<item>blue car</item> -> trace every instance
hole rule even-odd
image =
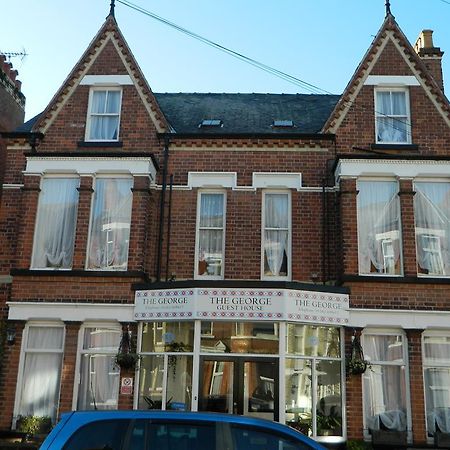
[[[169,411],[126,410],[128,411],[82,411],[63,414],[60,421],[41,445],[40,450],[304,450],[308,449],[326,450],[323,446],[293,429],[284,425],[266,420],[225,414]]]

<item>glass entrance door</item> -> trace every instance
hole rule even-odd
[[[218,358],[205,356],[200,358],[200,378],[198,410],[229,413],[266,418],[270,420],[278,420],[278,360],[273,358],[224,357]]]

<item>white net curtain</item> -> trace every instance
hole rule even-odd
[[[201,193],[200,204],[199,232],[198,237],[198,275],[221,276],[223,268],[223,243],[224,221],[224,194],[220,193]]]
[[[358,243],[359,269],[361,274],[386,274],[397,275],[401,274],[401,238],[400,204],[398,193],[398,184],[394,181],[369,181],[359,180],[358,185],[358,210],[357,214],[358,220]]]
[[[366,427],[370,430],[377,430],[381,429],[403,431],[407,430],[406,382],[404,357],[403,353],[405,344],[402,335],[369,335],[363,335],[363,342],[364,355],[372,366],[363,374],[363,383]]]
[[[91,103],[90,131],[89,138],[91,140],[111,140],[113,141],[118,139],[119,117],[121,102],[121,90],[96,90],[92,92]]]
[[[94,200],[91,215],[91,225],[88,258],[88,268],[104,270],[126,270],[128,257],[130,227],[132,206],[132,190],[133,180],[128,178],[98,178],[95,183],[95,189]]]
[[[446,182],[417,182],[414,184],[416,193],[414,199],[415,225],[418,273],[427,275],[450,276],[450,183]]]
[[[77,409],[117,409],[119,388],[119,369],[115,363],[115,354],[117,353],[120,342],[121,332],[120,328],[115,329],[101,328],[86,328],[84,331],[83,347],[81,356],[80,373],[80,379]]]
[[[377,91],[376,96],[376,117],[377,143],[408,143],[410,130],[409,121],[407,110],[407,102],[406,91]]]
[[[267,193],[265,196],[265,211],[264,243],[265,263],[264,272],[266,276],[287,276],[287,258],[289,235],[289,211],[288,194],[271,194]]]
[[[37,222],[35,232],[32,268],[51,268],[68,269],[72,267],[75,234],[77,219],[78,193],[79,178],[47,178],[42,180],[38,209]]]
[[[64,333],[64,327],[29,326],[27,336],[21,390],[21,395],[17,415],[22,416],[30,415],[37,416],[50,416],[53,422],[56,420],[56,414],[58,407]]]
[[[450,336],[432,334],[423,336],[424,344],[424,363],[425,367],[424,374],[427,421],[428,432],[432,434],[438,431],[445,433],[450,433]]]

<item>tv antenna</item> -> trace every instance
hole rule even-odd
[[[27,54],[25,49],[21,49],[23,50],[19,52],[4,52],[1,50],[0,49],[0,54],[5,56],[6,57],[8,62],[12,61],[11,60],[11,58],[20,58],[20,61],[23,61],[28,54]]]

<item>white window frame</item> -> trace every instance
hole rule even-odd
[[[292,204],[291,191],[287,190],[267,189],[262,192],[261,236],[261,280],[281,280],[290,281],[292,277],[292,212]],[[265,214],[266,206],[265,208],[266,195],[270,194],[284,194],[288,196],[288,239],[286,255],[288,260],[287,263],[287,276],[275,276],[265,275],[264,267],[265,253]]]
[[[377,144],[398,145],[406,145],[412,143],[411,123],[410,102],[409,91],[407,87],[401,87],[387,86],[379,87],[379,86],[374,88],[374,101],[375,109],[374,113],[375,119],[375,141]],[[379,141],[377,129],[378,129],[378,117],[384,117],[395,118],[402,117],[404,116],[389,115],[382,113],[379,104],[378,106],[377,93],[379,92],[404,92],[406,105],[405,104],[406,114],[406,141],[396,141],[392,142],[388,141]]]
[[[422,360],[423,378],[424,400],[424,414],[426,419],[427,417],[426,386],[425,375],[426,369],[431,368],[450,368],[450,362],[441,362],[438,364],[435,362],[428,362],[428,361],[425,355],[425,337],[445,337],[450,338],[450,330],[425,330],[422,334],[421,342],[422,350]],[[428,420],[425,420],[425,424],[427,433],[427,439],[431,444],[434,439],[428,436]],[[448,391],[450,396],[450,386],[446,386]]]
[[[22,389],[24,374],[26,354],[29,353],[56,353],[61,354],[60,375],[60,379],[58,402],[55,406],[56,414],[55,421],[58,417],[61,387],[62,372],[64,357],[66,330],[64,323],[57,322],[33,321],[28,321],[23,330],[19,361],[17,381],[13,417],[13,428],[15,428],[22,396]],[[36,350],[27,351],[27,345],[29,329],[33,327],[46,328],[51,327],[63,329],[63,333],[62,346],[60,350],[54,349],[40,350]]]
[[[416,256],[417,276],[421,278],[450,278],[450,274],[440,273],[442,274],[433,274],[435,273],[428,274],[419,272],[419,256],[417,251],[418,245],[417,241],[419,234],[422,236],[428,236],[426,237],[437,239],[441,235],[432,233],[433,230],[421,228],[417,227],[416,220],[416,215],[415,204],[414,206],[414,222],[416,251],[415,256]],[[450,183],[450,179],[442,178],[431,178],[419,177],[414,179],[413,188],[414,192],[418,192],[416,188],[415,183]],[[437,253],[444,273],[445,270],[445,263],[442,254],[440,245],[438,249],[429,249],[429,253]],[[421,230],[423,231],[421,233],[417,232]]]
[[[73,264],[73,257],[72,260],[71,268],[43,267],[34,266],[33,262],[34,260],[36,248],[36,237],[38,223],[39,219],[41,199],[40,194],[39,196],[36,213],[36,218],[34,226],[33,235],[33,246],[30,264],[30,268],[33,270],[66,271],[72,270]],[[74,174],[55,174],[50,176],[45,176],[41,178],[40,187],[41,191],[44,180],[57,178],[62,179],[79,179],[79,176]],[[76,234],[76,229],[77,223],[75,223],[74,244],[75,246]],[[79,197],[78,199],[76,208],[77,210],[77,215],[78,217]],[[75,248],[74,251],[75,254]]]
[[[202,189],[198,191],[197,200],[196,230],[195,243],[195,250],[194,273],[194,279],[199,279],[220,280],[224,279],[225,267],[225,247],[226,225],[227,196],[226,191],[221,189]],[[207,195],[209,194],[221,194],[223,197],[223,216],[222,239],[222,254],[223,260],[220,275],[202,275],[198,273],[199,253],[200,224],[201,202],[202,195]]]
[[[122,104],[123,91],[122,87],[118,86],[101,86],[91,87],[89,91],[89,96],[87,114],[86,121],[85,142],[115,142],[119,141],[120,131],[121,114]],[[92,139],[88,136],[90,136],[91,128],[91,120],[93,115],[104,116],[118,116],[117,135],[117,139]],[[120,91],[119,108],[118,113],[105,113],[101,114],[97,113],[92,113],[93,96],[96,91]]]
[[[73,389],[72,406],[72,410],[76,412],[77,408],[79,390],[81,379],[80,373],[81,367],[81,359],[83,354],[96,353],[100,353],[91,350],[83,350],[84,336],[86,328],[96,328],[117,329],[121,336],[122,332],[122,328],[120,324],[116,322],[84,322],[79,329],[78,336],[77,350],[75,368],[75,377]],[[102,351],[101,353],[114,355],[117,353],[118,349],[114,352]],[[118,367],[118,374],[120,370]]]
[[[358,198],[356,202],[357,226],[357,235],[358,269],[358,275],[366,277],[378,277],[382,276],[397,277],[404,277],[403,245],[403,227],[401,211],[401,204],[399,205],[400,209],[400,218],[398,230],[399,236],[399,258],[400,270],[398,274],[393,274],[386,272],[384,267],[383,272],[374,272],[366,273],[361,270],[360,253],[360,249],[359,245],[360,241],[359,210]],[[358,182],[396,182],[398,187],[397,196],[400,188],[398,180],[388,177],[358,177],[357,182],[357,191],[359,192]],[[381,244],[383,247],[383,242],[390,240],[392,242],[391,232],[387,232],[385,237],[381,239]],[[383,252],[383,261],[385,256]]]
[[[106,174],[101,174],[94,177],[93,188],[91,199],[90,212],[87,245],[85,263],[85,270],[94,271],[117,272],[124,272],[128,270],[128,265],[129,253],[131,242],[131,226],[133,218],[133,208],[131,209],[130,218],[130,233],[128,246],[127,261],[126,267],[122,269],[117,269],[105,267],[106,268],[89,268],[89,254],[91,242],[91,234],[93,223],[93,214],[95,202],[95,184],[98,179],[119,179],[117,178],[126,179],[132,179],[132,189],[134,185],[134,178],[127,174],[118,174],[112,173]]]
[[[392,361],[370,361],[370,365],[393,366],[404,367],[405,380],[406,420],[406,427],[408,443],[412,443],[412,423],[411,406],[410,383],[409,358],[408,351],[408,341],[406,333],[403,329],[391,328],[369,328],[362,329],[361,336],[361,344],[364,352],[364,338],[367,336],[402,336],[402,362]],[[369,432],[365,413],[367,400],[364,395],[365,389],[364,387],[365,381],[363,374],[362,387],[362,401],[363,407],[362,411],[363,417],[363,432],[365,440],[371,438]],[[370,367],[366,370],[371,370]]]

